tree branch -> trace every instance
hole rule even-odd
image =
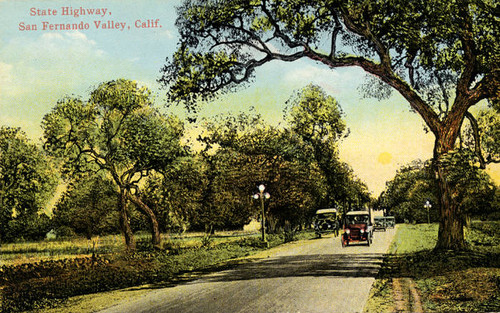
[[[331,43],[331,47],[329,56],[330,58],[334,58],[336,55],[336,42],[338,34],[342,29],[342,25],[338,16],[337,13],[332,10],[331,12],[335,22],[335,26],[333,31],[332,34]]]
[[[486,162],[482,154],[482,152],[480,140],[479,127],[477,121],[471,113],[467,111],[465,115],[469,121],[472,128],[474,140],[474,146],[475,152],[480,162],[480,167],[483,169],[487,168],[486,167]]]
[[[419,95],[404,81],[393,73],[392,70],[387,71],[386,67],[382,65],[362,57],[354,57],[332,58],[309,49],[305,53],[306,56],[312,59],[316,60],[325,64],[332,68],[339,67],[357,66],[362,68],[367,72],[379,77],[383,81],[398,91],[409,103],[412,108],[420,114],[432,132],[437,134],[442,126],[438,116],[431,107],[427,105]]]
[[[473,37],[472,23],[472,19],[470,15],[469,2],[468,0],[459,1],[459,16],[458,20],[462,23],[461,31],[458,33],[464,53],[463,57],[465,62],[464,69],[457,83],[457,97],[466,96],[469,92],[469,88],[476,76],[476,66],[477,62],[475,50],[475,45]]]

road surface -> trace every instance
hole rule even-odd
[[[148,313],[167,312],[171,313],[198,312],[209,313],[260,312],[299,312],[303,313],[314,312],[361,312],[368,297],[371,286],[382,262],[383,255],[387,250],[394,234],[395,229],[389,229],[385,232],[375,232],[372,246],[357,246],[341,247],[340,238],[328,237],[288,244],[271,250],[268,257],[239,265],[232,269],[202,276],[200,279],[179,285],[155,290],[136,298],[121,302],[101,312],[110,313]]]

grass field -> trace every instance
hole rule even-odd
[[[109,235],[101,237],[95,237],[90,240],[79,238],[63,240],[48,240],[37,242],[28,242],[12,243],[0,245],[0,266],[5,265],[14,265],[44,261],[86,257],[91,256],[94,252],[100,255],[120,253],[125,250],[124,240],[122,235]],[[162,234],[162,238],[163,244],[166,249],[189,248],[194,248],[202,245],[207,242],[207,238],[204,233],[187,233],[185,234]],[[253,232],[233,231],[227,231],[225,232],[218,232],[208,239],[211,244],[216,244],[232,242],[240,239],[244,236],[247,237],[258,236],[258,233]],[[149,243],[151,234],[141,233],[136,235],[136,239],[140,248]]]
[[[438,226],[425,224],[413,225],[406,224],[400,225],[390,249],[390,254],[385,258],[383,267],[371,291],[371,297],[365,309],[368,312],[395,312],[394,281],[398,279],[411,279],[417,287],[425,312],[500,312],[500,237],[498,233],[500,222],[476,222],[472,223],[471,227],[467,231],[467,239],[471,250],[460,252],[445,251],[437,252],[433,250],[436,242]]]

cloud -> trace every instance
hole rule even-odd
[[[288,72],[284,78],[285,81],[289,83],[301,82],[305,81],[318,82],[330,81],[338,79],[339,77],[338,73],[334,70],[327,68],[323,67],[319,67],[311,65],[306,65],[304,66],[296,67],[292,70]]]
[[[162,31],[161,34],[162,35],[168,38],[169,39],[174,39],[175,37],[172,31],[171,31],[167,29],[167,30]]]
[[[12,73],[13,65],[1,62],[0,63],[0,86],[6,86],[12,83],[13,78],[12,77]],[[8,92],[8,90],[3,90],[3,92]]]

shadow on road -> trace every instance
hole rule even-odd
[[[337,254],[326,254],[304,255],[288,256],[276,257],[249,263],[241,264],[231,270],[217,273],[204,278],[203,282],[215,282],[243,280],[287,277],[375,277],[377,274],[383,261],[384,254],[375,254],[359,254],[355,255]]]

